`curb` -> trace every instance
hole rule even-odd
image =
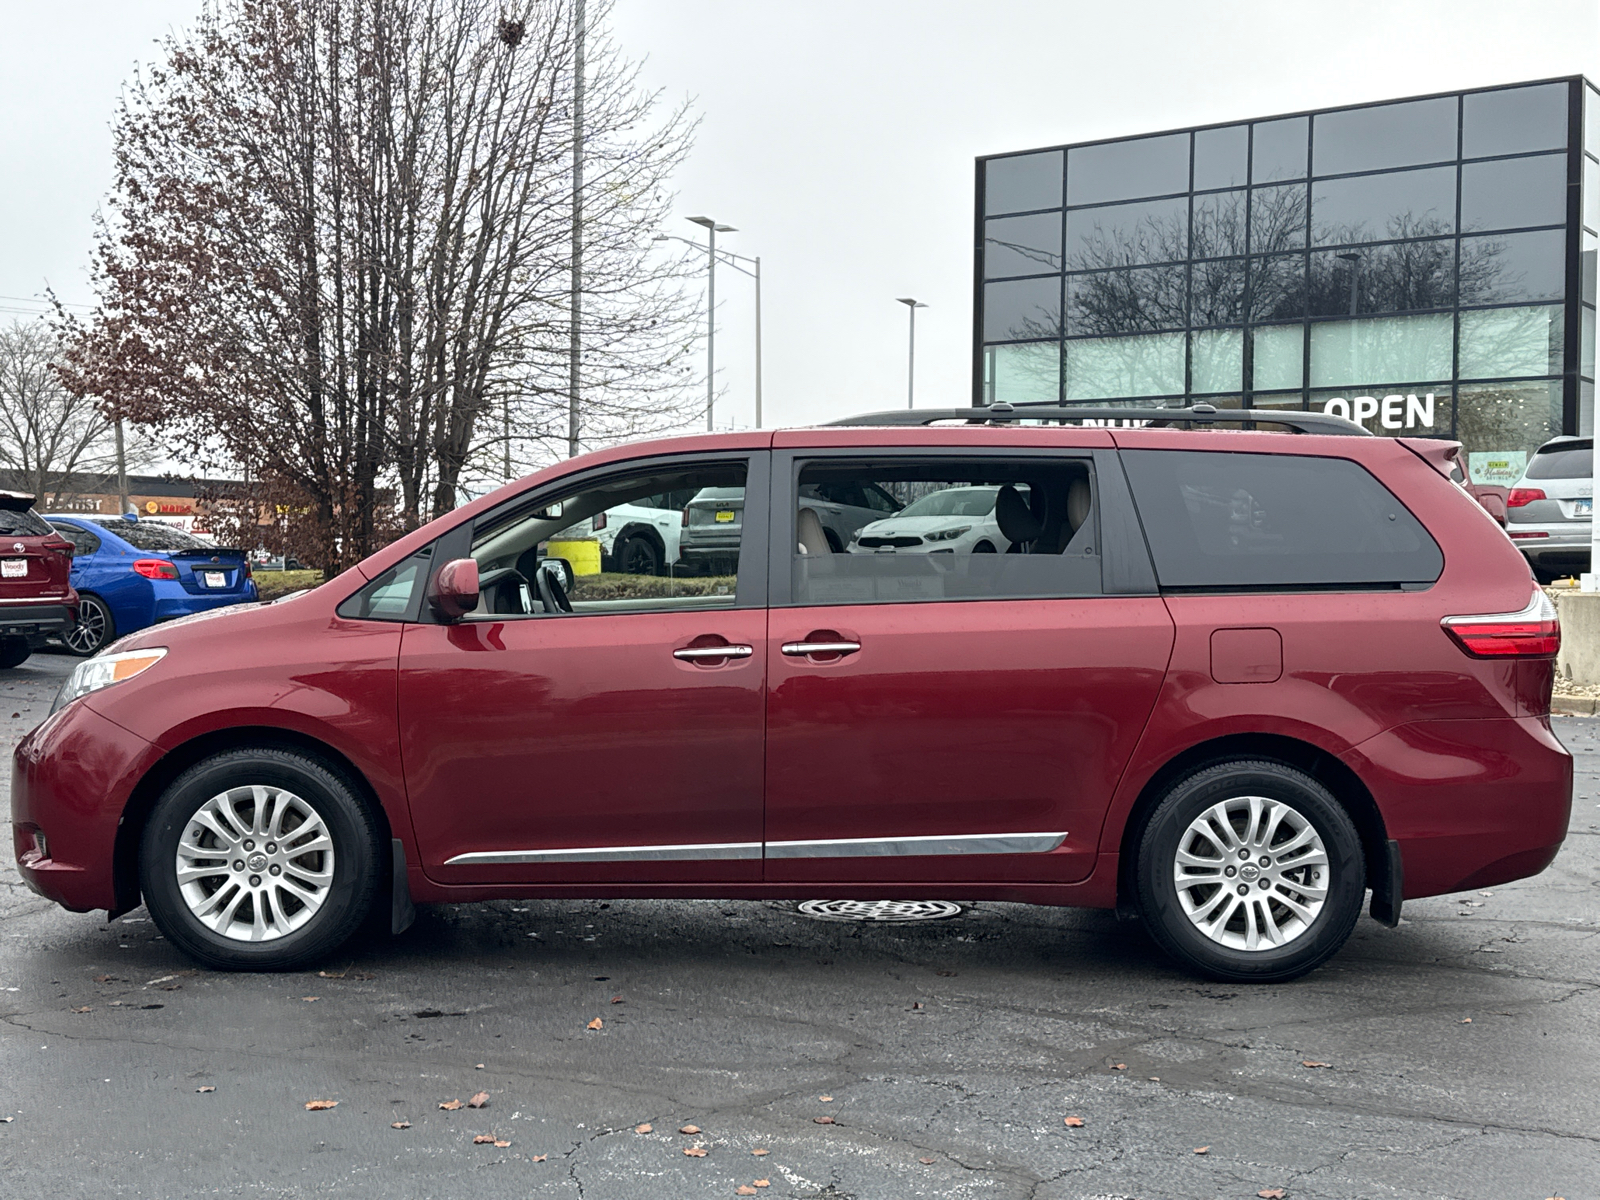
[[[1558,695],[1552,698],[1551,705],[1552,715],[1575,716],[1595,716],[1597,702],[1595,698],[1583,697],[1566,697]]]

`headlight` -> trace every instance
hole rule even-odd
[[[968,525],[930,532],[924,535],[927,541],[944,541],[953,540],[970,531],[972,526]]]
[[[164,646],[90,658],[78,664],[60,690],[51,708],[53,714],[75,699],[137,676],[161,660],[168,651]]]

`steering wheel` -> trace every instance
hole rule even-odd
[[[536,583],[541,604],[546,613],[572,613],[574,610],[563,583],[556,571],[541,567],[535,573]]]

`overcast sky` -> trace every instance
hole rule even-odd
[[[793,424],[906,403],[906,295],[930,305],[918,313],[917,406],[970,402],[972,159],[981,154],[1459,88],[1578,73],[1600,78],[1600,4],[1593,0],[1265,0],[1199,6],[1191,0],[1139,0],[1133,3],[891,0],[618,0],[612,23],[622,44],[669,99],[692,98],[702,121],[694,153],[677,180],[682,216],[708,214],[739,229],[723,244],[762,259],[766,424]],[[0,309],[21,309],[49,283],[66,301],[86,304],[91,215],[110,182],[109,121],[121,82],[162,33],[191,19],[199,0],[0,0]],[[753,422],[753,299],[747,279],[719,272],[719,424]],[[685,220],[668,232],[699,235]]]

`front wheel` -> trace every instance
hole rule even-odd
[[[18,636],[0,637],[0,669],[9,669],[20,665],[31,656],[31,646],[26,637]]]
[[[98,597],[91,594],[83,594],[80,598],[78,623],[61,636],[68,653],[81,657],[90,657],[115,638],[115,623],[108,606]]]
[[[1209,766],[1175,783],[1155,809],[1140,840],[1136,864],[1139,908],[1154,939],[1175,958],[1210,978],[1231,982],[1276,982],[1298,977],[1321,965],[1344,945],[1358,919],[1365,890],[1365,864],[1359,835],[1346,811],[1321,783],[1297,769],[1269,761],[1235,761]]]
[[[381,841],[375,817],[344,779],[313,758],[288,750],[260,748],[228,751],[190,767],[170,785],[154,809],[141,841],[140,874],[145,901],[158,928],[180,949],[209,966],[221,969],[287,970],[318,960],[346,941],[368,915],[381,873]]]

